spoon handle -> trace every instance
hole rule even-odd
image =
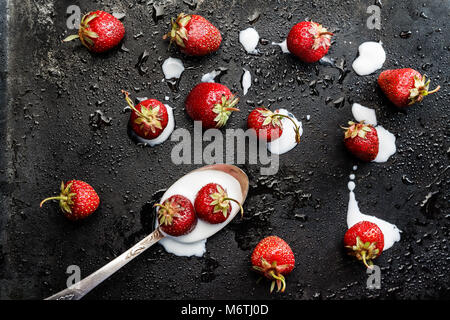
[[[79,300],[97,286],[125,265],[161,239],[165,237],[158,227],[155,231],[118,257],[113,260],[101,268],[74,285],[52,296],[45,299],[46,300]]]

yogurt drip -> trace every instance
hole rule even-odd
[[[376,224],[381,230],[384,236],[384,247],[383,251],[387,250],[393,246],[395,242],[401,241],[400,231],[397,226],[386,221],[378,218],[374,216],[363,214],[360,210],[355,195],[354,190],[356,186],[353,180],[348,183],[349,195],[349,199],[347,215],[347,226],[349,229],[354,225],[359,222],[364,221],[368,221]]]
[[[272,45],[278,45],[281,49],[283,53],[290,53],[290,51],[288,49],[287,44],[287,40],[285,39],[284,41],[279,43],[273,42],[272,41]]]
[[[215,82],[215,78],[221,73],[219,70],[214,70],[211,72],[207,73],[202,76],[201,81],[202,82],[206,82],[213,83]]]
[[[357,103],[354,103],[352,107],[352,113],[355,120],[359,121],[365,121],[365,123],[373,125],[376,129],[379,141],[379,150],[377,156],[373,161],[380,163],[387,162],[392,155],[396,153],[396,137],[390,132],[384,128],[380,125],[377,125],[377,120],[375,110],[368,108]]]

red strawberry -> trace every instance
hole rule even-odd
[[[168,115],[166,105],[155,99],[150,99],[143,101],[136,106],[134,104],[129,97],[129,93],[122,90],[125,96],[126,100],[132,111],[130,118],[130,125],[133,131],[139,136],[145,139],[150,140],[157,138],[164,130],[168,124]]]
[[[282,239],[276,236],[269,236],[260,241],[255,248],[251,257],[251,262],[254,270],[262,274],[268,279],[273,280],[271,285],[270,292],[272,292],[276,284],[278,291],[285,292],[286,283],[284,276],[288,274],[293,270],[295,263],[295,257],[289,245]]]
[[[277,139],[282,135],[283,131],[283,127],[282,123],[279,119],[285,118],[289,119],[294,123],[296,130],[296,142],[300,144],[300,135],[298,126],[293,119],[288,116],[280,114],[273,112],[266,108],[260,107],[253,110],[249,115],[247,120],[247,124],[248,128],[255,130],[256,134],[258,138],[265,141],[270,142]]]
[[[400,69],[386,70],[381,73],[378,78],[378,83],[383,92],[392,103],[398,107],[406,107],[417,102],[421,102],[425,96],[436,92],[440,89],[440,85],[432,91],[428,91],[430,80],[427,81],[425,76],[423,76],[416,70],[409,68]]]
[[[206,19],[199,15],[191,15],[180,13],[175,21],[173,18],[171,22],[172,27],[171,31],[162,38],[165,39],[170,38],[171,45],[174,42],[180,47],[182,52],[188,55],[201,56],[214,52],[218,50],[222,40],[222,37],[219,30]]]
[[[218,224],[226,221],[230,214],[232,208],[230,200],[237,203],[240,208],[242,216],[243,214],[243,209],[241,204],[236,200],[228,197],[226,190],[221,186],[214,183],[210,183],[200,189],[200,191],[197,194],[194,203],[195,210],[197,214],[198,218],[212,224]]]
[[[74,221],[76,220],[83,219],[89,216],[98,208],[100,200],[95,190],[90,185],[85,182],[77,180],[70,180],[65,185],[63,181],[61,184],[61,192],[60,196],[47,198],[40,203],[40,207],[42,207],[44,203],[50,200],[59,200],[60,207],[65,216],[69,219]]]
[[[320,24],[310,21],[305,21],[297,24],[290,30],[287,39],[287,46],[289,51],[305,62],[310,63],[320,60],[328,51],[331,44],[330,39],[333,34],[329,32]]]
[[[197,223],[197,218],[195,214],[194,207],[189,199],[181,195],[173,195],[161,204],[157,204],[154,206],[159,207],[158,216],[160,228],[166,233],[173,236],[179,236],[187,234],[193,230]]]
[[[364,121],[357,124],[351,121],[349,123],[350,127],[342,129],[346,129],[344,141],[346,147],[353,155],[362,160],[369,162],[375,159],[378,154],[379,148],[379,142],[378,135],[376,129],[372,125],[368,124],[364,124]]]
[[[202,82],[193,88],[187,97],[185,104],[186,110],[190,117],[195,121],[202,121],[203,128],[221,128],[226,124],[233,110],[234,111],[240,111],[235,107],[240,99],[235,97],[227,87],[218,83],[210,83]]]
[[[371,260],[376,258],[382,253],[384,246],[384,236],[380,228],[374,223],[367,221],[361,221],[346,231],[344,238],[344,245],[349,250],[349,254],[357,257],[358,260],[362,260],[368,269],[372,264]]]
[[[71,41],[76,39],[80,39],[81,43],[93,52],[100,53],[105,52],[117,46],[123,38],[125,34],[125,29],[122,22],[109,13],[102,11],[95,11],[87,14],[82,18],[78,34],[70,36],[63,40],[66,42]]]

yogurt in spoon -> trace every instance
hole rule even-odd
[[[246,196],[246,190],[243,194],[243,182],[238,181],[238,179],[232,175],[223,171],[209,169],[211,170],[197,170],[190,173],[180,179],[171,186],[164,194],[160,203],[162,203],[170,197],[176,194],[180,194],[184,196],[194,203],[197,193],[201,188],[209,183],[216,183],[225,188],[229,197],[235,199],[242,204]],[[178,237],[173,237],[165,234],[165,237],[159,241],[166,251],[174,254],[178,256],[202,256],[206,251],[206,239],[219,231],[227,225],[236,215],[240,210],[239,206],[235,203],[231,203],[231,214],[225,222],[218,224],[211,224],[199,219],[196,226],[193,231],[188,234]]]

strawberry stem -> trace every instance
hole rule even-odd
[[[432,94],[438,91],[439,91],[440,87],[438,84],[438,88],[437,86],[434,90],[430,91],[428,91],[427,90],[426,95]]]
[[[60,200],[67,201],[69,197],[65,196],[60,195],[60,196],[51,197],[44,199],[40,204],[41,209],[42,208],[43,204],[48,201],[54,200],[58,200],[62,201]]]
[[[223,201],[231,201],[235,202],[239,206],[241,214],[241,218],[243,218],[244,212],[244,210],[240,202],[234,199],[226,197],[226,198],[223,199]]]
[[[232,111],[240,112],[240,109],[232,107],[228,107],[230,108],[224,108],[224,111],[229,111],[234,112]]]
[[[369,264],[367,260],[366,253],[366,251],[362,251],[361,254],[363,262],[366,267],[370,269],[372,267],[370,266],[369,265]]]
[[[284,292],[286,287],[286,282],[284,276],[280,274],[278,276],[272,269],[269,274],[271,277],[275,279],[274,282],[276,282],[278,290],[276,291],[281,292],[279,291]],[[271,287],[271,293],[273,290],[274,285],[271,286]]]
[[[277,113],[272,116],[274,117],[285,118],[290,120],[293,123],[295,127],[294,132],[295,130],[296,135],[295,140],[296,138],[296,143],[299,144],[301,139],[300,130],[300,129],[296,122],[290,117],[285,115],[279,114],[278,115]]]
[[[139,115],[139,116],[144,118],[147,119],[147,117],[141,113],[141,112],[137,110],[134,104],[129,96],[129,92],[122,90],[122,92],[125,96],[125,98],[130,108]]]
[[[334,34],[330,32],[326,31],[328,32],[323,32],[319,33],[319,37],[323,36],[324,35],[328,35],[333,36]]]

